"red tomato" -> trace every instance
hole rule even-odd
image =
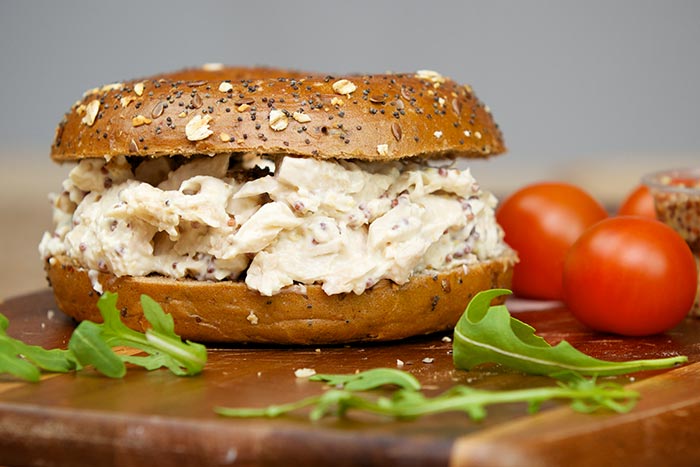
[[[518,252],[520,262],[514,268],[512,291],[517,295],[530,298],[563,300],[562,277],[564,258],[569,248],[586,228],[607,217],[605,209],[586,192],[575,186],[563,183],[538,183],[524,188],[514,193],[501,204],[496,213],[497,219],[505,232],[505,241]]]
[[[653,198],[647,186],[641,185],[631,192],[623,202],[618,212],[618,215],[636,215],[656,219],[656,215]]]
[[[632,336],[641,336],[663,332],[677,325],[686,315],[694,301],[697,284],[697,272],[693,255],[685,242],[673,229],[658,221],[635,216],[623,216],[605,220],[588,229],[570,249],[565,262],[563,278],[566,305],[582,323],[596,330]]]

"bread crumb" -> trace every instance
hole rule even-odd
[[[377,151],[379,155],[384,156],[388,156],[389,154],[388,144],[381,144],[377,145]]]
[[[342,95],[347,95],[353,93],[357,89],[356,85],[352,82],[346,79],[342,79],[332,83],[332,87],[335,92]]]
[[[185,131],[187,139],[191,141],[199,141],[207,138],[214,132],[209,127],[209,122],[213,119],[208,114],[203,117],[200,115],[196,115],[186,124]]]
[[[257,315],[252,311],[251,309],[247,317],[245,318],[253,325],[257,325],[258,323],[258,319]]]
[[[443,342],[448,343],[452,342],[452,340],[449,336],[445,336],[441,339],[442,341]]]
[[[297,122],[302,123],[307,123],[311,121],[311,117],[307,114],[300,112],[297,111],[292,114],[292,116]]]
[[[226,81],[224,81],[220,83],[218,90],[221,92],[225,93],[229,92],[233,90],[233,87],[231,83]]]
[[[288,119],[285,113],[278,109],[274,109],[270,111],[269,118],[269,124],[271,128],[275,131],[282,131],[287,128],[288,124]]]
[[[320,354],[321,353],[321,349],[320,348],[316,348],[315,351],[315,352]]]
[[[443,134],[442,131],[436,131],[433,133],[436,138],[439,139],[441,138]]]
[[[440,97],[439,96],[438,101],[439,105],[443,107],[445,106],[445,102],[446,102],[444,98]]]
[[[142,82],[141,82],[134,84],[134,88],[133,86],[134,91],[138,96],[142,96],[144,89],[144,83]]]
[[[244,103],[237,107],[237,111],[240,113],[244,112],[250,108],[250,105]]]
[[[432,364],[434,362],[434,358],[428,357],[422,359],[422,362],[426,364]]]
[[[53,319],[55,315],[55,311],[53,310],[48,310],[47,313],[47,318],[48,320],[52,320]]]
[[[222,133],[224,132],[220,133],[219,137],[222,142],[230,142],[231,140],[231,136],[226,133]]]
[[[138,127],[143,125],[152,123],[152,120],[142,115],[138,115],[132,118],[132,124],[134,127]]]
[[[299,368],[294,371],[295,376],[298,378],[308,378],[316,374],[316,370],[309,368]]]
[[[404,361],[397,359],[396,362],[396,367],[399,368],[403,368],[404,366]]]
[[[337,97],[333,97],[331,100],[331,105],[336,106],[343,106],[344,104],[344,103],[343,99]]]
[[[100,101],[96,99],[89,102],[85,108],[85,112],[86,112],[81,121],[84,124],[91,126],[94,124],[96,118],[99,111],[100,105]]]

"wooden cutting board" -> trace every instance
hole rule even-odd
[[[246,346],[212,348],[204,374],[196,377],[177,377],[165,371],[130,370],[124,380],[112,380],[87,370],[76,374],[46,375],[38,385],[0,377],[0,464],[133,466],[186,465],[449,465],[458,466],[621,465],[700,465],[700,345],[700,321],[686,321],[668,334],[642,339],[593,334],[581,326],[561,307],[546,310],[517,312],[517,317],[533,325],[552,344],[564,338],[590,355],[613,360],[688,355],[692,364],[666,372],[650,372],[616,379],[641,392],[642,399],[630,414],[577,414],[564,404],[547,403],[539,414],[528,416],[525,404],[490,407],[488,419],[477,424],[460,412],[431,416],[412,421],[396,421],[351,412],[347,419],[328,418],[311,423],[305,413],[276,419],[223,419],[212,412],[214,406],[261,406],[292,401],[322,392],[323,385],[294,377],[295,368],[312,368],[321,373],[341,373],[380,367],[395,367],[399,358],[427,389],[433,395],[455,384],[470,384],[480,388],[501,389],[530,387],[549,383],[547,378],[528,376],[492,366],[469,372],[454,370],[450,354],[451,344],[442,340],[445,333],[397,343],[309,348],[277,348]],[[11,319],[9,333],[30,343],[51,347],[65,346],[75,323],[58,312],[49,290],[11,299],[0,305],[0,311]]]

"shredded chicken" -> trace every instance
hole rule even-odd
[[[265,295],[274,295],[289,284],[320,284],[328,295],[354,291],[358,295],[384,278],[403,284],[420,271],[449,269],[499,257],[508,249],[494,217],[495,197],[481,189],[469,172],[452,167],[437,168],[415,162],[368,163],[287,157],[260,157],[249,155],[202,156],[177,162],[164,158],[147,159],[135,166],[124,157],[82,160],[70,173],[62,193],[54,196],[54,233],[45,233],[39,249],[44,258],[66,254],[90,270],[135,276],[157,274],[169,277],[205,280],[245,279],[247,285]]]

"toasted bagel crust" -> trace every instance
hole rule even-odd
[[[58,162],[123,155],[149,157],[240,152],[277,153],[327,159],[391,160],[418,156],[434,158],[457,157],[488,157],[505,151],[502,136],[489,111],[475,96],[469,86],[462,86],[434,72],[411,74],[324,76],[291,71],[262,68],[218,67],[214,69],[190,69],[144,79],[109,85],[89,91],[73,105],[58,127],[50,156]]]
[[[417,275],[401,287],[385,279],[360,295],[349,293],[329,296],[317,285],[290,288],[270,297],[261,295],[239,281],[206,282],[168,279],[163,277],[118,277],[102,273],[96,278],[105,290],[119,293],[118,303],[124,323],[135,330],[144,330],[147,326],[139,301],[141,294],[146,294],[162,305],[164,311],[173,315],[176,331],[184,338],[203,342],[268,343],[291,345],[331,344],[358,341],[386,341],[445,330],[454,326],[472,297],[480,290],[510,287],[514,257],[509,254],[499,259],[470,267]],[[102,321],[96,305],[98,296],[86,271],[65,258],[51,258],[45,265],[60,310],[78,320]]]

